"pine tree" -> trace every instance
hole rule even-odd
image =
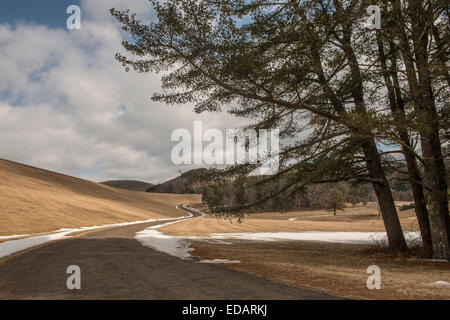
[[[272,3],[261,0],[216,1],[200,0],[170,0],[162,2],[153,1],[159,21],[144,25],[128,12],[111,11],[131,36],[131,40],[123,42],[124,47],[135,56],[130,58],[117,53],[117,58],[127,69],[131,67],[138,72],[169,71],[162,78],[164,92],[155,94],[153,99],[171,104],[193,102],[197,112],[218,111],[233,105],[229,111],[238,116],[255,119],[254,128],[279,128],[283,139],[290,142],[281,151],[281,171],[270,180],[284,175],[286,184],[273,192],[272,199],[282,193],[295,194],[306,184],[342,181],[365,181],[371,183],[377,196],[391,248],[406,251],[406,244],[384,168],[384,158],[378,149],[379,138],[390,123],[378,112],[386,107],[376,103],[381,91],[368,85],[375,71],[364,64],[367,54],[362,48],[366,47],[368,31],[362,26],[369,1],[353,1],[349,4],[338,1],[292,1]],[[238,166],[234,172],[249,173],[254,166]]]
[[[336,216],[336,211],[339,210],[344,210],[345,206],[345,199],[343,194],[339,189],[335,188],[334,188],[330,190],[330,192],[328,201],[328,205],[331,210],[333,210],[333,215]]]

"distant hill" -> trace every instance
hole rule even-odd
[[[141,181],[133,180],[112,180],[108,181],[101,182],[101,185],[102,184],[113,187],[127,190],[136,191],[145,191],[149,188],[153,186],[153,184]]]
[[[0,159],[0,236],[15,234],[24,234],[50,231],[62,228],[70,228],[121,222],[146,220],[150,218],[163,218],[184,215],[174,207],[182,203],[201,202],[201,197],[197,195],[151,194],[143,192],[137,192],[120,189],[65,175],[5,160]]]
[[[159,193],[189,194],[202,194],[204,186],[211,184],[212,182],[206,179],[205,181],[205,176],[209,171],[205,168],[201,168],[199,169],[194,169],[184,173],[177,177],[160,184],[154,185],[147,189],[146,192]]]

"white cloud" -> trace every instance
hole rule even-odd
[[[175,176],[180,168],[173,165],[170,159],[170,152],[173,145],[170,141],[170,135],[173,130],[181,127],[192,130],[194,120],[203,120],[207,127],[236,127],[237,120],[223,114],[194,114],[190,105],[178,106],[167,106],[150,101],[150,96],[160,88],[159,75],[126,73],[114,57],[115,52],[122,51],[120,26],[109,14],[108,8],[129,9],[139,12],[143,19],[151,19],[152,11],[147,0],[121,1],[83,1],[82,6],[82,30],[51,29],[45,26],[22,24],[14,26],[0,23],[0,157],[98,181],[108,179],[139,179],[156,182]]]

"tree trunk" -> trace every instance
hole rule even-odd
[[[405,64],[409,90],[414,101],[414,107],[416,115],[423,125],[419,128],[424,162],[426,182],[429,189],[429,216],[434,258],[450,260],[450,222],[448,204],[446,170],[442,155],[439,133],[439,123],[432,90],[427,50],[429,30],[430,15],[422,6],[422,2],[417,0],[409,0],[409,7],[412,23],[412,34],[414,50],[410,48],[403,26],[400,10],[400,0],[394,2],[394,11],[397,21],[397,27],[403,59]],[[417,69],[417,78],[412,56],[414,56]]]
[[[437,259],[443,259],[450,260],[450,241],[449,237],[450,229],[447,193],[446,168],[442,160],[442,154],[436,149],[437,137],[431,134],[422,138],[422,145],[426,170],[425,171],[427,184],[430,188],[428,200],[431,230],[433,245],[433,257]]]
[[[429,203],[430,209],[430,220],[432,232],[434,257],[438,259],[445,259],[450,260],[450,220],[448,207],[448,203],[446,169],[443,158],[439,133],[439,122],[432,89],[431,73],[428,64],[428,44],[429,28],[422,23],[430,24],[431,13],[424,14],[421,1],[413,0],[410,4],[412,15],[412,19],[417,22],[412,24],[413,39],[419,84],[418,98],[422,96],[421,104],[426,114],[424,119],[426,122],[422,138],[422,146],[425,164],[427,181],[430,187]]]
[[[425,255],[428,257],[432,257],[432,239],[430,223],[429,214],[426,204],[422,182],[422,178],[419,171],[415,157],[411,150],[408,150],[410,146],[405,147],[407,148],[403,148],[403,153],[405,157],[407,165],[409,178],[414,200],[416,216],[417,216],[420,231]]]
[[[388,93],[388,98],[390,106],[394,119],[396,129],[402,143],[402,151],[407,166],[409,179],[412,190],[415,207],[415,212],[418,220],[425,256],[432,257],[432,243],[431,232],[428,213],[422,184],[422,180],[415,156],[410,142],[410,138],[407,129],[403,124],[405,123],[405,115],[404,102],[399,83],[397,72],[397,54],[395,44],[390,43],[389,50],[389,57],[386,57],[382,40],[379,31],[376,31],[376,37],[381,68],[384,80]],[[387,63],[388,58],[391,63],[389,69]]]
[[[407,251],[407,246],[398,216],[391,190],[387,180],[385,174],[372,132],[364,101],[364,92],[361,72],[359,66],[359,64],[351,44],[351,31],[346,25],[342,25],[343,29],[342,45],[344,53],[350,69],[352,81],[352,95],[355,105],[355,111],[360,114],[366,125],[361,127],[365,130],[360,132],[361,136],[365,137],[362,144],[362,148],[365,155],[367,167],[369,174],[376,182],[372,183],[379,205],[386,231],[390,248],[400,251]],[[337,13],[342,15],[342,7],[339,1],[335,1]]]
[[[367,166],[370,176],[378,180],[378,182],[372,183],[375,193],[377,197],[380,210],[382,216],[386,231],[390,248],[401,251],[407,251],[407,246],[399,219],[390,187],[384,173],[379,154],[374,141],[372,140],[367,140],[363,145],[364,154],[367,160]]]
[[[407,165],[409,178],[414,200],[416,216],[417,216],[420,231],[424,250],[426,256],[431,258],[432,254],[432,240],[431,229],[430,225],[429,214],[426,204],[422,182],[422,178],[419,171],[415,157],[411,150],[407,150],[410,146],[405,147],[407,148],[403,148],[403,153],[405,157]]]

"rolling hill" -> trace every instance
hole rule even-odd
[[[184,214],[174,207],[182,203],[200,202],[200,195],[182,195],[154,194],[124,190],[61,174],[5,160],[0,159],[0,235],[23,234],[51,231],[61,228],[70,228],[130,221],[136,221],[154,218],[175,217]]]
[[[179,194],[202,193],[205,186],[213,183],[208,179],[204,177],[209,171],[205,168],[200,168],[198,169],[194,169],[186,172],[177,177],[160,184],[154,185],[147,189],[146,191],[152,193],[162,193]]]

